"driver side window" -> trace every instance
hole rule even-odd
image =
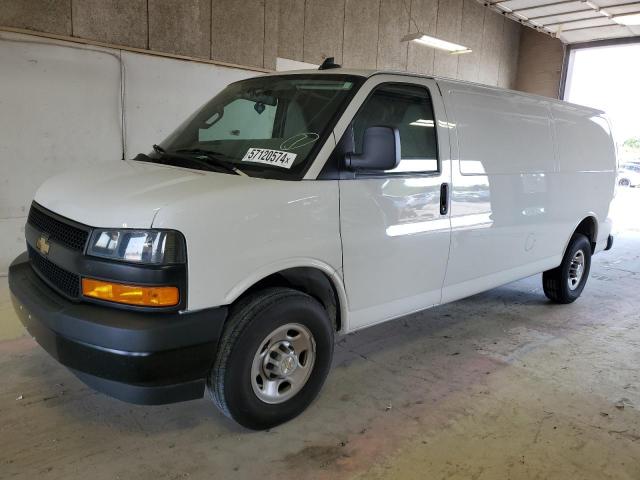
[[[401,147],[401,161],[395,169],[386,171],[386,173],[433,173],[439,171],[437,155],[437,143],[435,121],[431,100],[428,90],[424,87],[415,85],[397,84],[385,84],[376,88],[357,113],[352,123],[354,143],[356,153],[362,153],[362,148],[364,133],[367,128],[373,126],[385,126],[394,127],[399,130]]]

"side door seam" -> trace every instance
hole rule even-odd
[[[454,193],[453,174],[452,141],[451,131],[447,136],[449,152],[448,159],[450,165],[449,192],[449,196],[448,200],[449,204],[447,215],[449,222],[449,242],[446,265],[440,289],[440,304],[442,302],[444,286],[446,282],[451,256],[453,235],[451,218],[452,216],[452,202]],[[440,99],[442,103],[442,107],[445,117],[445,121],[449,126],[449,115],[442,89],[438,81],[434,78],[434,82],[440,95]],[[436,117],[436,129],[439,120]],[[457,139],[457,131],[456,133],[456,141]]]

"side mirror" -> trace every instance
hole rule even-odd
[[[399,163],[401,158],[400,139],[399,132],[397,128],[382,126],[374,126],[366,129],[364,133],[363,146],[363,150],[362,154],[348,153],[345,157],[345,163],[346,167],[352,170],[380,170],[384,171],[394,169]]]

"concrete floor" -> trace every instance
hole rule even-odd
[[[640,295],[640,230],[618,236],[614,250],[595,256],[591,277],[580,300],[569,306],[556,306],[545,301],[538,275],[473,297],[341,338],[337,344],[335,363],[321,396],[301,417],[268,432],[245,431],[219,414],[207,399],[169,406],[138,408],[92,392],[26,337],[0,343],[0,478],[92,479],[269,478],[340,479],[636,479],[640,478]],[[0,325],[15,323],[12,312],[0,302]]]

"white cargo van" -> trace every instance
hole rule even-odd
[[[405,74],[327,69],[268,75],[232,83],[146,155],[52,177],[37,192],[25,227],[27,251],[12,263],[9,281],[16,309],[27,329],[48,352],[93,388],[125,401],[152,404],[200,398],[208,390],[219,409],[243,425],[255,429],[272,427],[301,413],[317,395],[330,368],[335,336],[464,297],[541,272],[545,294],[554,302],[569,303],[579,297],[587,280],[592,254],[612,246],[609,207],[615,188],[616,158],[609,127],[602,112],[546,98],[458,81]]]

